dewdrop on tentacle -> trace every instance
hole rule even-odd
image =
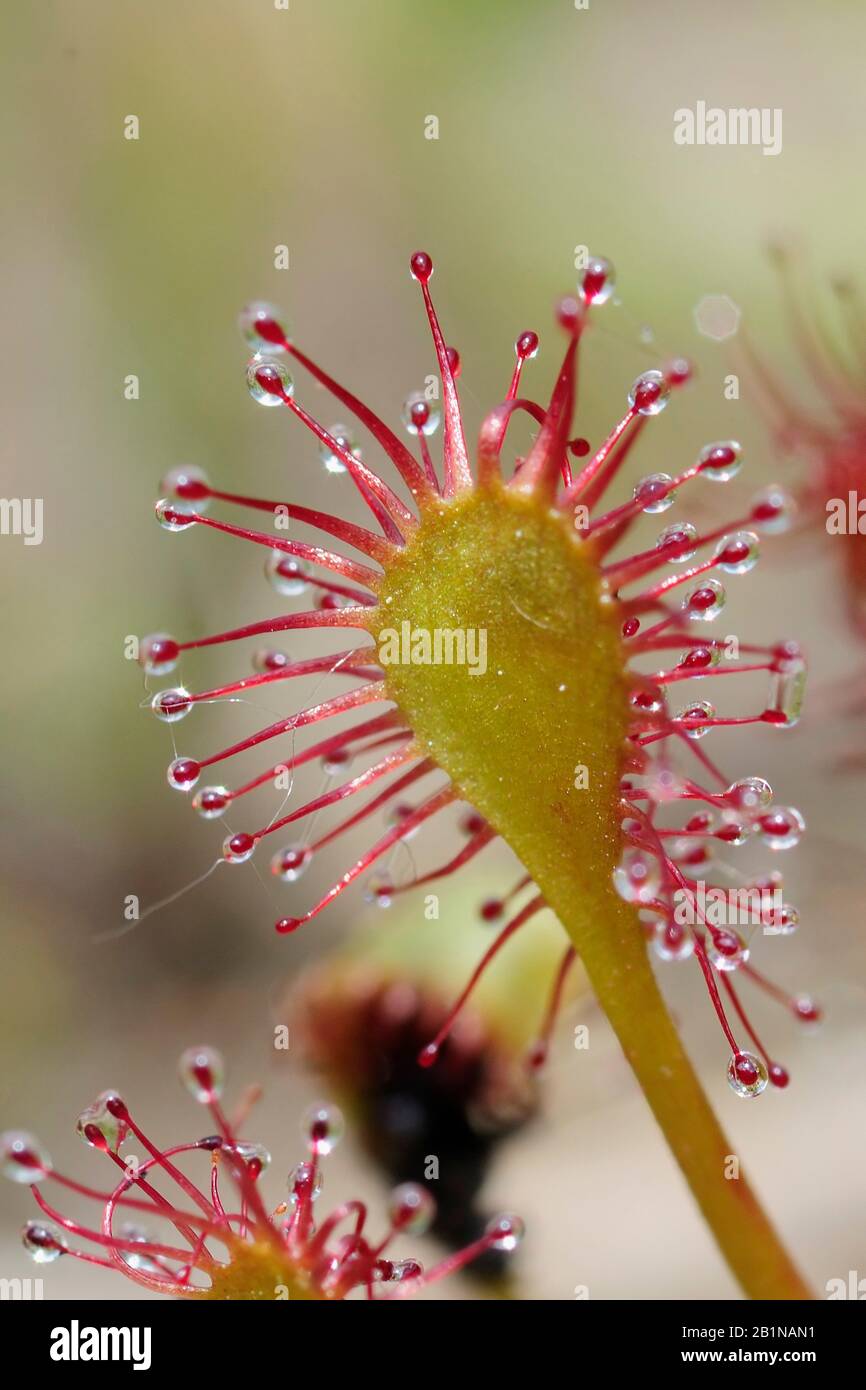
[[[336,1106],[323,1102],[310,1107],[302,1119],[301,1124],[302,1133],[308,1136],[311,1152],[320,1157],[330,1154],[343,1137],[344,1128],[342,1116]]]
[[[183,531],[194,525],[192,513],[181,504],[177,504],[168,499],[161,499],[155,505],[155,515],[160,525],[166,530],[173,532]]]
[[[22,1232],[22,1245],[33,1261],[38,1264],[46,1264],[54,1262],[69,1249],[68,1242],[61,1228],[53,1223],[32,1220],[27,1222]]]
[[[780,849],[799,833],[796,816],[783,825],[755,785],[755,800],[717,766],[726,728],[789,729],[799,716],[805,667],[796,645],[743,643],[737,660],[707,630],[725,606],[725,582],[743,583],[756,562],[760,539],[791,524],[792,500],[780,487],[763,488],[740,515],[723,515],[706,530],[667,517],[681,497],[705,486],[713,493],[741,470],[744,452],[737,441],[710,442],[687,461],[641,477],[617,504],[605,499],[639,441],[692,375],[681,359],[644,372],[631,385],[624,414],[594,450],[573,428],[578,352],[586,324],[611,295],[613,267],[592,257],[577,290],[555,306],[565,352],[547,407],[531,398],[524,383],[539,337],[528,329],[517,335],[506,393],[484,418],[472,471],[457,387],[465,368],[442,332],[430,293],[433,260],[420,251],[409,262],[424,302],[440,375],[437,400],[415,391],[394,430],[306,355],[269,305],[249,306],[241,325],[254,354],[246,372],[253,399],[294,415],[316,439],[321,457],[368,509],[369,527],[293,501],[237,495],[195,477],[170,477],[159,518],[168,531],[216,530],[264,549],[268,576],[287,606],[272,617],[150,651],[152,667],[214,647],[220,659],[237,641],[278,642],[285,633],[321,628],[344,638],[343,650],[301,660],[255,659],[255,674],[198,693],[179,686],[154,697],[158,717],[173,723],[198,702],[232,698],[266,684],[270,711],[285,698],[285,714],[219,751],[186,753],[168,774],[178,790],[199,770],[210,782],[192,801],[203,817],[232,808],[222,858],[242,867],[265,840],[275,881],[285,883],[286,907],[275,926],[285,936],[301,928],[357,881],[383,906],[406,885],[394,882],[391,854],[458,800],[469,804],[478,826],[441,866],[416,878],[425,885],[461,869],[500,835],[522,861],[531,896],[516,912],[504,907],[492,941],[455,1004],[453,1018],[421,1055],[430,1064],[484,971],[513,936],[548,906],[560,915],[618,913],[617,890],[658,957],[698,968],[732,1054],[742,1054],[728,1012],[779,1085],[737,994],[742,982],[775,993],[733,934],[701,916],[697,880],[752,839]],[[485,633],[489,667],[474,680],[465,662],[386,658],[386,637],[403,628]],[[298,907],[297,868],[364,824],[379,826],[367,849],[340,871],[319,903]],[[307,764],[321,762],[330,778],[326,788],[302,805],[289,800],[257,810],[249,795]],[[335,399],[342,424],[327,428],[309,413],[288,366],[303,371]],[[716,692],[736,701],[742,672],[765,673],[766,702],[730,715]],[[223,773],[222,765],[276,740],[277,754],[239,786]],[[282,690],[300,676],[333,677],[340,687],[317,690],[303,709]],[[232,523],[192,502],[197,500],[262,514],[262,528]],[[527,416],[534,442],[518,461],[507,446],[514,416]],[[667,516],[661,536],[629,539],[645,516]],[[277,508],[293,523],[291,533],[276,539],[271,524]],[[737,1094],[756,1095],[763,1086],[744,1082],[745,1064],[734,1072]],[[588,785],[576,786],[575,763],[593,769]],[[369,460],[375,450],[388,461],[391,482]],[[304,588],[314,593],[308,609],[289,607]],[[692,906],[689,923],[676,921],[677,900]],[[527,721],[544,732],[540,741],[526,738]],[[564,944],[563,971],[575,950]]]
[[[663,372],[654,369],[645,372],[635,381],[628,395],[628,403],[639,415],[650,416],[657,415],[667,406],[672,385]],[[662,478],[666,475],[654,475]]]
[[[239,316],[238,325],[242,335],[249,346],[255,353],[264,356],[271,354],[278,354],[284,351],[285,330],[282,323],[280,311],[266,301],[254,301],[244,307]]]
[[[431,408],[431,404],[422,392],[413,392],[405,400],[402,411],[402,417],[405,428],[410,435],[422,435],[426,437],[434,435],[439,427],[441,416],[437,409]]]
[[[204,470],[196,466],[179,466],[166,473],[160,483],[160,492],[167,501],[174,513],[182,514],[187,511],[206,512],[212,503],[208,476]]]
[[[698,466],[702,476],[713,481],[726,482],[732,479],[740,472],[743,463],[741,445],[735,441],[726,441],[705,446],[701,451],[698,458]]]
[[[25,1184],[36,1184],[45,1180],[52,1171],[51,1159],[38,1141],[26,1131],[7,1131],[0,1136],[0,1167],[4,1176],[15,1182]]]
[[[286,882],[296,882],[308,868],[313,856],[309,846],[299,844],[286,846],[271,859],[271,870],[273,874]]]
[[[181,1056],[178,1063],[178,1073],[182,1082],[196,1101],[207,1103],[218,1100],[222,1093],[224,1082],[224,1066],[221,1056],[212,1048],[204,1046],[187,1049]]]
[[[762,1093],[768,1084],[768,1069],[761,1060],[752,1053],[741,1051],[733,1055],[729,1064],[728,1077],[731,1087],[737,1095],[744,1097],[753,1097]]]
[[[591,257],[586,264],[579,288],[579,292],[585,304],[599,306],[607,302],[615,291],[615,275],[611,263],[602,257]]]
[[[265,575],[277,593],[284,597],[296,597],[304,593],[308,587],[308,571],[302,561],[286,555],[274,549],[269,555],[265,563]]]
[[[797,845],[805,831],[805,823],[801,814],[796,808],[784,807],[770,807],[757,818],[757,826],[764,843],[770,848],[776,850],[788,849]]]
[[[634,489],[634,498],[641,504],[641,508],[645,513],[652,514],[668,510],[676,500],[675,493],[671,490],[672,478],[663,472],[649,475],[638,482]]]
[[[278,407],[282,402],[284,396],[292,394],[294,389],[292,376],[285,364],[280,361],[275,361],[261,354],[257,354],[249,361],[247,369],[247,378],[248,388],[254,401],[268,407]]]
[[[142,639],[139,645],[139,662],[147,675],[163,676],[171,673],[176,669],[180,655],[178,643],[168,634],[160,633],[148,636]]]
[[[189,692],[182,687],[176,687],[157,692],[152,698],[151,707],[157,718],[167,723],[175,723],[188,716],[192,709],[192,702]]]
[[[342,424],[335,424],[330,427],[329,432],[337,442],[341,450],[350,453],[356,458],[361,459],[361,450],[348,427]],[[340,455],[327,444],[319,444],[319,458],[326,472],[334,474],[341,474],[346,472],[346,466],[341,460]]]
[[[199,790],[193,798],[192,805],[202,818],[206,820],[218,819],[223,815],[231,801],[231,794],[228,788],[224,786],[209,786]]]
[[[125,1118],[125,1107],[119,1094],[113,1091],[105,1091],[81,1112],[76,1123],[76,1130],[84,1142],[92,1147],[104,1150],[112,1149],[116,1150],[127,1134],[127,1126]]]
[[[227,1117],[222,1106],[224,1063],[212,1047],[188,1048],[180,1060],[178,1074],[195,1101],[207,1109],[214,1132],[206,1137],[162,1147],[148,1137],[118,1092],[105,1092],[81,1113],[77,1128],[86,1145],[113,1169],[113,1179],[104,1191],[57,1173],[35,1139],[17,1130],[0,1136],[0,1159],[5,1176],[29,1184],[41,1215],[27,1222],[21,1234],[25,1250],[38,1265],[66,1258],[116,1271],[148,1291],[176,1298],[221,1301],[300,1301],[344,1299],[356,1288],[370,1298],[402,1297],[425,1288],[493,1250],[513,1249],[523,1233],[520,1218],[500,1214],[481,1237],[425,1272],[417,1260],[391,1261],[391,1242],[423,1232],[435,1218],[435,1202],[427,1188],[404,1182],[391,1193],[386,1230],[373,1240],[366,1232],[367,1210],[361,1201],[348,1201],[317,1222],[313,1208],[322,1191],[321,1160],[333,1150],[342,1135],[343,1119],[336,1107],[322,1102],[309,1110],[301,1124],[309,1156],[289,1173],[287,1198],[270,1211],[258,1183],[272,1162],[271,1152],[258,1141],[241,1138],[254,1097],[248,1097],[235,1120]],[[83,1217],[65,1217],[55,1205],[55,1189],[96,1204],[100,1213],[92,1225]],[[120,1150],[126,1138],[134,1139],[140,1157],[131,1164]],[[204,1182],[190,1176],[196,1155],[203,1169]],[[150,1216],[160,1234],[151,1234],[140,1216]]]

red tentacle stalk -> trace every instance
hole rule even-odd
[[[577,958],[577,953],[573,945],[569,945],[563,955],[555,976],[550,997],[537,1041],[531,1049],[528,1058],[528,1064],[532,1070],[539,1070],[546,1062],[558,1014],[561,1008],[565,986],[569,973]]]
[[[437,357],[442,385],[444,414],[444,495],[449,497],[474,484],[470,469],[454,372],[429,291],[429,281],[433,271],[432,259],[424,252],[416,252],[411,259],[410,266],[413,275],[420,285]]]
[[[421,1052],[418,1059],[420,1065],[428,1067],[434,1064],[445,1041],[455,1024],[459,1015],[484,972],[512,936],[528,921],[546,906],[543,896],[539,895],[530,901],[500,932],[485,952],[433,1040]]]
[[[280,540],[261,532],[235,526],[201,514],[190,513],[190,520],[200,524],[285,554],[291,555],[322,566],[375,590],[380,574],[369,567],[318,547],[291,540]],[[374,602],[372,598],[354,591],[342,590],[345,594],[351,593],[355,602],[365,603]]]

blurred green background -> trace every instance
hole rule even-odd
[[[469,431],[506,388],[516,332],[534,326],[543,337],[532,393],[550,387],[558,349],[549,306],[575,283],[574,247],[583,244],[615,261],[622,304],[603,310],[585,356],[580,429],[594,441],[619,417],[633,376],[676,350],[696,357],[701,378],[648,433],[640,468],[681,468],[707,439],[742,436],[750,456],[742,497],[781,470],[749,391],[734,405],[721,395],[729,354],[698,336],[691,311],[705,293],[729,292],[796,392],[808,390],[790,346],[764,247],[776,235],[803,246],[806,282],[817,303],[833,273],[861,271],[863,242],[862,75],[866,14],[857,4],[655,4],[432,0],[292,0],[286,13],[267,0],[49,0],[6,13],[1,92],[7,134],[4,229],[4,495],[44,497],[46,538],[39,548],[3,537],[5,688],[2,1122],[33,1127],[80,1177],[94,1170],[70,1129],[79,1108],[107,1085],[119,1086],[169,1141],[200,1126],[173,1077],[180,1048],[207,1039],[227,1052],[236,1083],[270,1072],[274,997],[301,964],[351,928],[362,898],[356,893],[312,932],[278,941],[270,927],[276,912],[311,902],[344,862],[330,857],[282,898],[250,868],[218,874],[117,942],[91,939],[119,923],[125,894],[153,903],[204,872],[217,854],[221,828],[203,825],[164,783],[170,736],[146,711],[140,670],[123,659],[124,636],[163,629],[182,637],[261,618],[280,608],[249,548],[210,534],[166,535],[151,515],[161,473],[181,462],[202,465],[220,487],[321,504],[360,520],[347,480],[323,475],[313,442],[282,412],[255,409],[245,389],[236,310],[256,296],[282,304],[298,342],[389,420],[435,366],[407,256],[422,245],[438,264],[434,290],[448,340],[460,347]],[[831,1015],[819,1037],[803,1039],[782,1015],[756,1012],[795,1077],[790,1091],[745,1108],[726,1092],[723,1050],[694,971],[670,979],[680,1020],[733,1140],[815,1285],[864,1265],[862,791],[836,764],[857,733],[822,715],[821,699],[791,740],[732,733],[724,757],[736,776],[759,771],[807,815],[813,836],[788,869],[804,925],[796,939],[761,944],[778,978],[821,995]],[[495,1198],[524,1213],[531,1229],[521,1264],[528,1295],[559,1300],[586,1283],[595,1297],[734,1296],[733,1288],[608,1034],[591,1076],[564,1039],[552,1069],[547,1124],[511,1147],[491,1180]],[[857,666],[839,610],[827,546],[787,540],[731,600],[729,629],[762,640],[797,634],[810,647],[817,689]],[[784,152],[772,159],[753,148],[678,148],[671,137],[674,108],[707,103],[783,108]],[[285,1170],[297,1158],[297,1116],[316,1083],[283,1070],[270,1089],[259,1127]],[[177,730],[180,752],[201,755],[265,722],[242,705],[199,710]],[[46,1274],[46,1296],[121,1297],[136,1291],[63,1260]],[[3,1275],[33,1272],[16,1243],[29,1201],[4,1188]],[[244,655],[227,647],[184,666],[193,689],[244,674]],[[347,1181],[379,1191],[348,1145],[339,1158],[330,1196]],[[340,414],[304,380],[298,395],[329,422]],[[417,851],[432,863],[452,841],[440,836]],[[466,890],[454,885],[442,899],[466,912]],[[140,400],[123,399],[126,375],[140,377]],[[140,140],[122,138],[128,114],[140,118]],[[290,269],[274,269],[275,246],[289,246]],[[423,138],[427,116],[439,117],[439,140]],[[311,637],[290,643],[294,655],[318,649]]]

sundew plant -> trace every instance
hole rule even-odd
[[[804,821],[753,768],[723,770],[725,729],[753,725],[767,738],[786,737],[800,714],[806,664],[795,641],[757,631],[733,653],[712,633],[729,577],[748,574],[765,536],[786,529],[793,505],[783,488],[763,488],[740,517],[720,513],[703,531],[677,516],[642,550],[631,539],[635,522],[671,511],[680,493],[715,490],[740,471],[741,444],[713,440],[670,473],[632,474],[627,501],[608,502],[609,487],[629,471],[641,437],[691,377],[687,361],[660,362],[624,390],[624,413],[596,449],[575,431],[579,349],[588,325],[613,294],[613,269],[602,257],[589,259],[576,292],[555,306],[563,357],[548,404],[537,403],[523,382],[540,341],[533,330],[518,334],[513,371],[469,448],[459,397],[462,362],[443,334],[431,296],[432,258],[417,251],[409,263],[425,308],[438,364],[439,394],[410,396],[399,434],[326,372],[286,333],[278,310],[255,302],[242,315],[251,397],[265,408],[285,410],[316,437],[325,467],[352,482],[370,513],[365,527],[292,500],[242,496],[194,468],[177,469],[164,479],[156,516],[168,532],[212,531],[262,548],[275,589],[286,598],[309,594],[312,604],[202,636],[154,634],[140,644],[147,677],[168,677],[188,653],[214,648],[222,682],[194,692],[178,682],[152,694],[153,712],[175,729],[200,705],[264,687],[285,705],[284,716],[227,747],[172,758],[167,780],[206,819],[226,822],[222,859],[237,867],[264,853],[290,890],[292,907],[274,923],[287,945],[359,879],[385,901],[395,889],[380,867],[391,849],[456,803],[464,803],[460,840],[447,862],[418,878],[419,887],[456,872],[501,838],[524,870],[505,912],[490,912],[494,937],[437,1031],[418,1051],[418,1067],[439,1066],[449,1033],[489,962],[546,909],[562,924],[562,957],[551,983],[554,998],[578,958],[730,1269],[753,1299],[811,1296],[744,1175],[730,1182],[724,1167],[731,1151],[669,1015],[650,957],[693,971],[720,1031],[719,1081],[747,1103],[790,1082],[787,1070],[750,1021],[748,992],[763,990],[800,1022],[817,1019],[818,1007],[806,996],[790,998],[753,965],[749,937],[709,908],[732,882],[757,912],[756,929],[783,935],[797,927],[797,910],[783,898],[774,854],[797,845]],[[218,1115],[218,1135],[202,1143],[240,1189],[237,1213],[181,1184],[193,1206],[165,1212],[193,1251],[181,1260],[173,1246],[149,1251],[148,1280],[170,1292],[202,1268],[221,1298],[251,1298],[292,1278],[308,1297],[335,1297],[354,1286],[419,1280],[414,1265],[393,1275],[346,1206],[308,1238],[304,1202],[315,1175],[299,1178],[293,1214],[278,1232],[254,1188],[261,1155],[245,1153],[232,1125]],[[338,784],[260,825],[247,810],[249,793],[322,759]],[[281,635],[309,629],[340,630],[344,650],[295,661],[271,643]],[[117,1158],[118,1131],[132,1125],[124,1101],[102,1098],[85,1139]],[[765,680],[765,697],[734,715],[720,715],[708,694],[738,687],[746,672]],[[346,424],[325,426],[302,404],[295,367],[333,397]],[[343,688],[299,710],[288,682],[310,675],[338,677]],[[339,837],[386,811],[390,820],[356,859],[340,858]],[[319,902],[303,903],[302,872],[320,855],[333,863],[333,884]],[[48,1173],[34,1141],[17,1136],[6,1157],[16,1176]],[[516,1244],[518,1219],[496,1220],[475,1253]],[[767,865],[756,875],[737,871],[736,850],[755,841],[768,848]],[[535,436],[524,457],[514,457],[509,427],[518,414],[530,418]],[[232,760],[254,748],[262,753],[261,770],[244,782],[231,780]],[[342,815],[312,838],[298,833],[314,814],[334,809]],[[215,1104],[214,1069],[206,1057],[195,1092]],[[420,1196],[397,1198],[395,1230],[409,1225]],[[253,674],[224,667],[228,656],[250,645]],[[66,1238],[29,1232],[30,1245],[59,1254]],[[170,1172],[175,1154],[143,1141],[155,1164]],[[115,1262],[129,1266],[129,1250],[102,1226]],[[351,1230],[334,1252],[328,1241],[341,1219]],[[217,1267],[208,1245],[221,1238],[227,1256]],[[237,512],[258,514],[259,528],[228,519]],[[352,722],[329,734],[328,721],[347,714]],[[150,1172],[136,1180],[149,1199]],[[382,464],[366,463],[371,444]]]

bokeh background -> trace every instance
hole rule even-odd
[[[321,1087],[300,1065],[274,1066],[275,1001],[301,969],[357,929],[367,907],[355,891],[313,931],[279,941],[271,921],[325,887],[342,859],[315,864],[300,885],[278,891],[252,868],[224,869],[119,940],[93,941],[119,923],[127,893],[149,905],[193,880],[213,863],[223,830],[202,824],[164,781],[171,736],[145,709],[141,672],[122,655],[127,634],[206,632],[278,611],[255,552],[209,533],[167,536],[151,516],[160,474],[181,462],[201,465],[222,487],[326,505],[360,519],[348,482],[322,473],[314,443],[282,412],[256,409],[246,393],[236,312],[252,296],[283,304],[296,339],[389,420],[435,365],[406,258],[420,245],[435,255],[438,310],[464,361],[462,388],[471,432],[506,386],[515,334],[530,325],[543,333],[533,392],[549,387],[558,351],[549,306],[575,283],[574,247],[583,244],[615,261],[621,302],[601,312],[584,360],[581,430],[594,441],[617,419],[633,376],[675,350],[695,357],[700,377],[647,433],[640,468],[677,470],[709,439],[740,436],[749,452],[740,498],[777,475],[796,483],[796,465],[775,450],[746,379],[738,403],[722,397],[732,354],[698,334],[692,312],[704,294],[728,292],[796,397],[810,398],[765,253],[773,237],[793,243],[808,302],[823,306],[833,274],[861,272],[864,212],[862,82],[866,13],[854,3],[653,4],[524,0],[292,0],[287,12],[264,0],[47,0],[6,13],[1,90],[7,134],[3,252],[3,495],[44,497],[46,538],[39,548],[2,538],[4,621],[2,1121],[37,1130],[61,1165],[87,1179],[97,1163],[72,1133],[77,1110],[108,1084],[123,1090],[147,1126],[170,1143],[202,1125],[174,1078],[181,1048],[208,1039],[227,1054],[235,1087],[257,1077],[269,1085],[255,1128],[277,1157],[269,1180],[276,1199],[299,1152],[298,1116]],[[810,989],[828,1008],[825,1026],[810,1038],[759,1000],[755,1017],[794,1076],[790,1090],[744,1106],[724,1085],[725,1051],[694,967],[666,972],[666,986],[711,1096],[769,1207],[814,1286],[864,1267],[863,783],[843,765],[863,735],[831,698],[863,665],[842,616],[833,544],[799,533],[771,549],[748,582],[732,580],[726,629],[763,640],[796,634],[811,651],[814,705],[796,733],[731,732],[717,748],[734,776],[758,771],[806,815],[811,835],[784,866],[804,923],[795,938],[762,940],[759,961],[792,990]],[[737,1296],[604,1022],[596,1018],[592,1059],[570,1047],[570,1028],[590,1015],[571,1004],[549,1070],[543,1119],[501,1152],[484,1198],[523,1212],[529,1232],[518,1266],[524,1296],[559,1300],[586,1284],[594,1298]],[[783,108],[784,150],[774,159],[753,148],[678,148],[671,137],[674,108],[707,103]],[[201,708],[179,731],[180,751],[200,755],[258,726],[262,708]],[[122,1298],[138,1290],[64,1259],[44,1271],[46,1297]],[[34,1274],[16,1234],[31,1206],[26,1193],[3,1185],[0,1274]],[[384,1188],[349,1138],[331,1163],[327,1191],[382,1199]],[[443,912],[464,914],[512,869],[503,850],[475,880],[443,889]],[[226,648],[184,668],[193,688],[243,673],[241,654]],[[454,842],[442,830],[412,851],[430,865]],[[326,416],[340,414],[306,381],[300,395]],[[122,138],[126,115],[140,117],[140,140]],[[123,399],[126,375],[140,377],[140,400]],[[321,649],[310,636],[290,643],[294,655]],[[273,268],[278,244],[289,246],[290,269]],[[439,140],[423,138],[427,116],[439,117]]]

